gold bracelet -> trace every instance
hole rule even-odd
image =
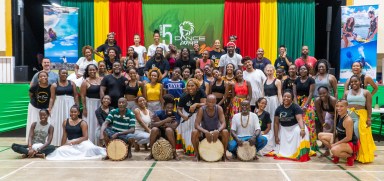
[[[326,124],[327,123],[323,123],[322,127],[324,127]]]

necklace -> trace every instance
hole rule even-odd
[[[245,128],[248,126],[249,122],[250,113],[249,115],[248,113],[246,125],[244,127],[243,122],[243,118],[242,120],[243,116],[241,114],[241,125],[244,129]]]

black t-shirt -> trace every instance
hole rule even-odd
[[[296,86],[296,92],[298,96],[309,96],[310,89],[310,85],[315,84],[315,80],[313,78],[309,77],[308,77],[306,81],[303,84],[300,79],[301,78],[297,78],[294,83]]]
[[[284,105],[281,105],[276,109],[275,113],[274,117],[275,116],[279,117],[279,121],[280,125],[285,127],[292,126],[298,123],[295,116],[299,114],[303,114],[303,110],[296,104],[292,103],[290,107],[286,108],[285,109]]]
[[[289,90],[293,91],[293,85],[296,79],[290,79],[289,77],[283,81],[283,87],[282,85],[283,91],[287,89],[291,89]]]
[[[191,51],[191,56],[193,60],[199,59],[203,57],[202,56],[200,53],[196,53],[193,51],[192,53]]]
[[[286,74],[288,74],[288,71],[289,67],[286,62],[285,59],[284,59],[280,57],[278,57],[275,61],[274,65],[275,69],[279,68],[279,67],[283,68]],[[292,58],[287,56],[286,57],[290,63],[291,61],[292,63]]]
[[[113,63],[109,60],[109,56],[108,59],[104,59],[105,65],[106,63],[106,68],[109,73],[112,73]],[[116,57],[114,62],[120,62],[120,60]]]
[[[169,71],[170,70],[170,66],[168,60],[165,59],[160,61],[156,61],[153,56],[153,58],[152,58],[147,62],[145,66],[144,71],[148,71],[153,68],[155,67],[159,69],[160,69],[160,70],[163,75],[165,71]]]
[[[198,88],[196,94],[192,97],[191,95],[184,93],[181,97],[179,102],[178,107],[183,107],[186,112],[190,113],[189,110],[190,106],[196,103],[200,103],[200,99],[202,98],[206,98],[206,96],[205,92]],[[196,108],[195,113],[197,110]]]
[[[219,66],[220,57],[226,53],[224,52],[218,52],[213,50],[209,52],[209,58],[215,62],[214,67],[219,67],[218,64]]]
[[[191,74],[194,74],[195,73],[196,65],[196,61],[195,61],[192,59],[188,61],[184,61],[181,59],[180,59],[176,61],[176,63],[175,67],[179,67],[182,71],[185,68],[189,68],[191,70]]]
[[[114,107],[118,107],[118,99],[122,97],[124,97],[125,86],[125,82],[129,80],[123,76],[119,77],[121,78],[116,78],[111,74],[106,76],[105,76],[101,82],[101,86],[107,87],[106,88],[106,90],[105,95],[109,95],[111,98],[111,104],[110,106]]]
[[[261,127],[261,131],[265,131],[267,128],[267,126],[270,122],[271,124],[270,114],[268,112],[264,111],[261,115],[258,115],[260,127]]]
[[[108,48],[112,47],[116,49],[117,50],[116,55],[117,59],[121,58],[120,57],[121,51],[120,47],[115,44],[112,46],[107,45],[109,44],[103,44],[99,46],[96,50],[98,52],[103,52],[104,58],[106,60],[108,60],[109,59],[108,52],[107,53]]]
[[[47,85],[49,86],[45,88],[41,87],[37,84],[34,84],[29,90],[29,92],[33,94],[31,99],[30,102],[35,108],[42,109],[46,109],[48,108],[51,95],[50,89],[51,85]]]

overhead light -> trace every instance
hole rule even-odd
[[[52,3],[52,6],[57,7],[62,7],[62,6],[56,3]]]

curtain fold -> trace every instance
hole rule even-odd
[[[94,0],[94,41],[95,47],[93,48],[96,48],[104,43],[107,38],[107,34],[109,33],[109,0]],[[102,58],[98,56],[95,56],[95,60],[98,61],[102,60]]]
[[[134,44],[133,40],[134,34],[139,34],[143,43],[144,41],[144,30],[143,26],[142,5],[142,0],[130,0],[126,1],[120,0],[109,0],[109,23],[110,21],[109,27],[110,31],[116,33],[115,38],[119,47],[120,47],[122,51],[122,55],[125,56],[129,46]]]
[[[278,52],[277,47],[278,49],[277,40],[278,26],[277,21],[278,17],[277,16],[277,0],[260,0],[260,20],[259,47],[264,49],[264,56],[271,60],[272,64],[273,64],[277,57]]]
[[[315,0],[294,0],[290,1],[282,0],[278,0],[278,45],[282,44],[286,45],[288,52],[288,56],[290,56],[294,59],[298,58],[301,54],[301,47],[306,44],[309,48],[309,53],[312,57],[314,55],[315,45]]]
[[[226,0],[224,6],[224,12],[223,35],[223,45],[225,46],[228,41],[230,35],[235,35],[239,38],[236,42],[237,47],[241,48],[241,54],[244,56],[248,56],[255,57],[257,49],[259,46],[259,29],[260,23],[259,19],[260,15],[260,0],[242,0],[238,1],[234,0]]]
[[[82,56],[81,51],[83,46],[88,45],[94,47],[94,1],[92,0],[62,0],[61,3],[62,6],[73,7],[78,7],[79,9],[78,14],[79,12],[79,18],[78,23],[79,21],[78,45],[79,57],[81,57]]]

